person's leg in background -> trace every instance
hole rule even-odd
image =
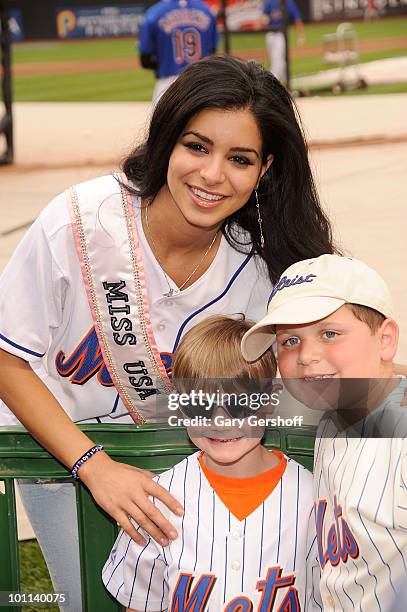
[[[270,61],[270,70],[282,84],[286,84],[286,49],[284,33],[282,32],[268,32],[266,36],[266,44]]]
[[[154,88],[152,102],[154,107],[158,101],[161,96],[175,80],[177,78],[177,75],[157,79]]]
[[[21,496],[25,509],[43,553],[53,583],[54,591],[67,593],[68,599],[67,604],[60,604],[60,611],[65,612],[78,612],[82,611],[80,563],[75,488],[74,484],[70,482],[40,483],[26,479],[18,479],[18,484]]]

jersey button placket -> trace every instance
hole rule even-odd
[[[228,557],[229,563],[228,580],[230,580],[231,588],[236,592],[240,592],[241,588],[241,580],[243,564],[243,531],[237,519],[234,519],[231,525],[230,531],[228,535],[229,553]]]
[[[232,535],[233,540],[237,541],[241,539],[243,534],[242,535],[242,531],[239,529],[234,529],[232,532],[231,537]]]

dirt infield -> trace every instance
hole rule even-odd
[[[137,57],[131,59],[125,58],[121,59],[101,60],[90,60],[60,61],[19,63],[12,66],[12,75],[54,74],[69,73],[90,72],[114,70],[124,70],[141,68]],[[362,52],[378,50],[391,50],[403,48],[407,48],[407,41],[406,37],[400,37],[370,41],[365,41],[359,42],[359,50]],[[306,46],[301,48],[293,47],[290,50],[291,57],[295,59],[307,57],[315,57],[324,55],[322,46]],[[256,59],[261,60],[267,57],[265,48],[252,49],[236,51],[235,55],[244,59]]]

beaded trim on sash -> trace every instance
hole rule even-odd
[[[71,211],[73,232],[86,291],[104,361],[115,386],[132,419],[138,424],[157,419],[159,399],[165,402],[165,395],[173,389],[158,352],[149,313],[149,306],[143,264],[131,197],[122,183],[128,180],[121,174],[116,184],[121,193],[113,192],[107,198],[103,190],[97,195],[87,183],[68,189],[67,196]],[[102,223],[106,214],[106,224]]]

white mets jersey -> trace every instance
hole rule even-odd
[[[315,513],[321,578],[320,587],[323,609],[331,612],[354,611],[364,612],[389,611],[407,581],[407,450],[406,425],[407,407],[399,407],[406,387],[403,381],[378,409],[361,422],[360,431],[363,437],[350,437],[349,430],[338,432],[330,418],[323,418],[319,426],[315,448],[314,469],[314,494],[316,501]],[[377,438],[366,437],[371,433],[380,436],[380,429],[389,437]],[[407,601],[403,601],[397,609],[407,610]]]
[[[111,423],[126,422],[133,423],[118,395],[102,357],[83,281],[71,226],[71,221],[65,194],[61,194],[46,207],[24,237],[0,279],[0,348],[29,362],[74,421],[103,422]],[[170,371],[173,354],[184,332],[208,316],[243,313],[250,319],[259,320],[266,312],[267,299],[271,291],[271,284],[263,263],[257,258],[237,252],[223,238],[210,268],[188,288],[167,298],[163,294],[168,292],[167,281],[145,238],[140,218],[140,201],[134,197],[135,213],[150,304],[149,309],[155,340],[165,367]],[[121,197],[117,182],[113,176],[106,176],[87,182],[86,191],[93,194],[94,204],[98,209],[101,222],[108,232],[109,218],[103,218],[103,202],[110,197]],[[17,419],[0,403],[0,424],[18,424]]]
[[[307,577],[306,562],[316,555],[312,492],[312,474],[289,458],[284,474],[273,491],[259,507],[242,521],[238,520],[223,503],[210,485],[200,467],[198,459],[199,453],[195,453],[156,479],[173,494],[186,509],[182,518],[171,515],[171,519],[180,536],[167,547],[161,547],[145,534],[149,542],[142,548],[121,531],[103,570],[103,582],[112,595],[122,604],[137,610],[178,612],[185,611],[203,612],[296,611],[313,608],[312,577]],[[167,517],[170,511],[159,502],[154,502]]]

